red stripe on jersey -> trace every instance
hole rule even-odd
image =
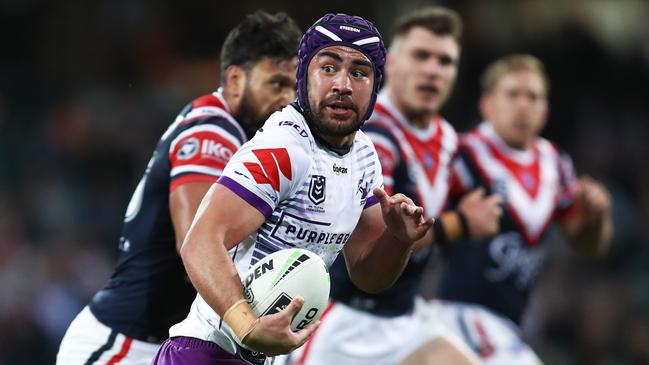
[[[533,146],[533,163],[528,165],[523,165],[513,160],[501,151],[490,141],[478,132],[476,135],[482,140],[496,159],[512,173],[518,183],[532,198],[536,198],[539,191],[541,183],[540,178],[540,153],[536,145]]]
[[[117,363],[123,359],[128,353],[130,349],[132,341],[132,338],[128,337],[126,337],[121,348],[120,352],[112,357],[106,364],[107,365],[113,365]]]
[[[256,182],[262,184],[269,184],[273,187],[275,191],[280,191],[280,179],[279,172],[291,181],[292,177],[292,172],[289,154],[286,148],[275,148],[273,149],[258,149],[252,151],[260,162],[261,166],[252,162],[245,162],[244,165],[250,172],[253,176]]]
[[[298,362],[294,365],[302,365],[305,363],[308,356],[310,352],[312,344],[316,335],[319,331],[317,329],[312,335],[308,342],[305,345],[302,355],[297,361]],[[327,315],[334,306],[336,302],[330,301],[332,302],[329,302],[322,315],[319,321],[323,321]],[[338,364],[341,365],[343,364]]]
[[[173,174],[173,169],[184,166],[200,166],[209,168],[222,170],[238,148],[227,139],[215,132],[202,130],[188,135],[181,140],[175,145],[174,150],[170,152],[169,157],[170,165]],[[191,171],[191,168],[188,172],[200,173],[200,171]]]
[[[432,122],[436,127],[435,133],[432,137],[425,141],[420,140],[409,130],[398,123],[394,123],[402,132],[414,152],[419,164],[423,166],[426,173],[427,177],[431,183],[435,181],[435,178],[439,170],[440,160],[440,155],[444,134],[440,115],[435,115]],[[376,103],[375,109],[397,122],[397,118],[390,113],[383,105]]]
[[[529,246],[536,246],[539,242],[540,239],[551,223],[555,215],[554,213],[548,215],[548,216],[537,236],[533,237],[529,232],[527,227],[516,208],[509,199],[506,199],[505,206],[508,212],[510,213],[513,220],[518,227],[518,231]],[[490,176],[480,162],[476,152],[470,144],[463,140],[462,145],[469,154],[474,163],[474,165],[484,180],[487,186],[493,186],[493,182]],[[492,152],[482,135],[481,135],[475,130],[468,133],[468,134],[479,139],[486,144],[492,154]],[[556,208],[558,197],[555,197],[554,204]],[[540,159],[538,155],[534,158],[537,163]],[[517,183],[520,183],[517,177]],[[502,163],[500,159],[497,160]],[[540,187],[540,180],[538,184]]]
[[[493,345],[481,321],[480,317],[476,317],[474,320],[474,326],[478,335],[480,339],[479,350],[479,355],[483,358],[489,357],[494,354],[495,350]]]
[[[221,101],[219,98],[212,94],[208,94],[200,97],[196,99],[192,102],[192,108],[198,108],[208,106],[213,107],[217,107],[227,112],[227,108]]]
[[[268,178],[264,172],[263,172],[262,168],[259,164],[252,162],[244,162],[243,164],[248,170],[250,172],[256,183],[261,184],[270,184],[270,182]]]
[[[206,182],[213,183],[218,180],[219,176],[215,176],[198,174],[192,173],[193,174],[188,174],[172,180],[170,187],[170,192],[174,191],[178,187],[182,185],[187,183],[200,182]]]
[[[378,156],[382,169],[382,175],[392,178],[393,174],[393,171],[396,166],[396,159],[391,150],[379,144],[375,143],[374,146]]]

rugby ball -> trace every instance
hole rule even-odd
[[[242,279],[245,297],[255,314],[262,316],[277,313],[283,309],[297,296],[301,296],[305,300],[301,310],[292,318],[291,329],[297,331],[318,320],[322,314],[327,304],[330,290],[330,280],[327,268],[323,260],[313,252],[303,249],[284,249],[268,255],[253,265]]]

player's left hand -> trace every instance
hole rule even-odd
[[[583,216],[588,220],[600,217],[603,213],[608,212],[611,208],[611,198],[609,193],[603,184],[589,176],[586,175],[579,178],[579,183],[580,189],[578,197],[578,201],[581,207]]]
[[[406,244],[410,245],[425,235],[434,222],[434,218],[425,219],[423,207],[418,206],[408,197],[400,193],[390,196],[381,188],[375,188],[373,192],[380,202],[383,218],[387,228],[397,240]]]

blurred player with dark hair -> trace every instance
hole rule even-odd
[[[296,58],[301,32],[293,20],[284,13],[271,15],[261,11],[248,16],[228,34],[221,52],[221,86],[216,92],[197,98],[184,108],[162,137],[129,203],[119,244],[120,253],[115,271],[110,279],[71,324],[60,346],[56,362],[61,365],[106,363],[135,364],[149,364],[161,342],[168,337],[168,328],[186,316],[196,292],[188,278],[178,253],[201,200],[210,187],[221,175],[225,164],[241,145],[250,138],[270,114],[282,108],[295,98],[295,78]]]
[[[375,146],[381,162],[386,192],[403,193],[424,207],[428,217],[439,216],[434,227],[422,241],[422,247],[414,252],[402,275],[389,290],[372,294],[361,291],[349,277],[344,260],[338,260],[332,268],[332,299],[318,331],[304,348],[290,356],[289,363],[315,365],[342,364],[349,365],[396,364],[422,347],[435,348],[435,352],[418,357],[418,363],[463,364],[477,363],[477,359],[466,346],[439,337],[431,342],[432,329],[426,327],[424,306],[418,303],[417,295],[424,270],[432,255],[432,242],[443,243],[457,240],[465,235],[483,237],[496,233],[500,212],[499,197],[485,197],[481,190],[470,193],[457,210],[444,212],[450,185],[451,165],[458,146],[458,138],[453,126],[438,114],[451,92],[456,78],[460,54],[461,20],[454,11],[440,7],[428,7],[408,13],[397,20],[386,64],[386,85],[379,96],[372,116],[363,129]]]
[[[549,141],[539,136],[547,120],[549,84],[542,63],[531,55],[511,55],[496,61],[487,68],[482,79],[483,94],[480,101],[480,111],[485,121],[463,137],[459,156],[454,166],[453,193],[459,195],[477,187],[502,197],[504,210],[498,235],[482,240],[471,239],[444,247],[445,265],[442,271],[438,297],[442,300],[431,304],[434,320],[444,324],[449,335],[464,341],[488,364],[540,364],[538,357],[520,338],[517,327],[544,259],[550,223],[557,221],[571,244],[580,252],[594,256],[605,255],[612,237],[611,204],[609,194],[600,183],[589,177],[577,178],[570,158]]]

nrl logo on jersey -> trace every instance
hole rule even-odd
[[[309,186],[308,195],[310,201],[317,205],[321,204],[325,201],[326,193],[325,195],[326,185],[326,177],[319,175],[312,175]]]

